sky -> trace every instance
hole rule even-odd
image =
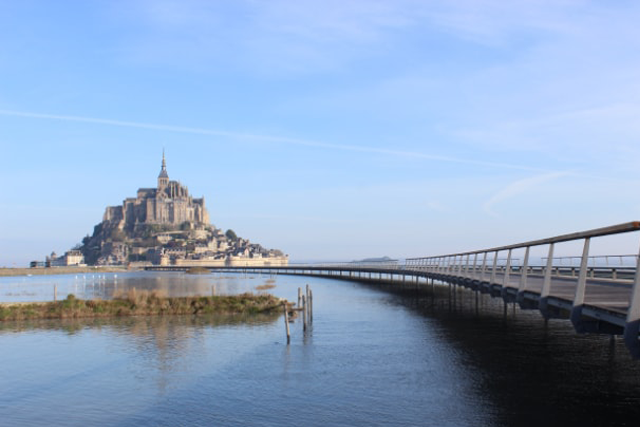
[[[63,253],[93,231],[108,206],[119,205],[141,187],[155,187],[164,148],[170,178],[187,185],[193,197],[205,197],[212,224],[267,247],[282,249],[293,260],[349,260],[379,256],[399,258],[434,255],[505,245],[640,219],[640,31],[640,3],[635,1],[523,0],[431,0],[128,0],[90,1],[0,0],[0,266],[23,266],[52,252]],[[603,253],[638,253],[638,237],[598,245]]]

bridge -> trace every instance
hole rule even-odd
[[[618,225],[505,246],[459,253],[406,259],[402,261],[301,264],[273,267],[208,267],[214,271],[300,275],[335,278],[363,282],[386,283],[398,286],[412,286],[419,287],[441,285],[460,286],[504,300],[506,310],[507,304],[517,304],[523,309],[538,310],[545,319],[557,318],[570,319],[577,333],[598,333],[623,336],[626,344],[633,357],[640,359],[640,257],[637,253],[632,255],[610,255],[590,256],[590,245],[594,238],[630,233],[640,230],[640,220]],[[582,246],[581,255],[554,257],[555,247],[563,243]],[[186,270],[190,267],[154,266],[146,269],[157,270]],[[546,255],[535,258],[534,251]]]

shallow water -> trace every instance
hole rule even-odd
[[[135,280],[171,286],[175,292],[206,293],[214,280],[229,281],[228,289],[242,293],[275,278],[273,294],[295,301],[298,287],[310,284],[314,293],[314,323],[305,334],[299,320],[291,324],[292,343],[285,345],[283,317],[242,318],[177,316],[78,321],[4,322],[0,327],[0,425],[346,425],[522,426],[545,425],[635,425],[640,414],[640,363],[630,359],[621,340],[612,343],[605,337],[576,335],[567,321],[552,321],[546,326],[538,313],[509,309],[505,320],[501,302],[481,295],[476,306],[475,294],[463,290],[452,295],[446,286],[425,294],[396,294],[353,282],[298,277],[188,276],[172,273],[147,273]]]
[[[140,271],[127,273],[74,274],[41,276],[24,276],[0,277],[0,302],[19,302],[54,301],[54,288],[58,299],[64,299],[68,294],[72,294],[81,299],[110,299],[116,294],[135,288],[139,290],[161,290],[168,296],[186,296],[218,294],[234,294],[255,291],[257,286],[271,283],[272,278],[268,275],[212,274],[187,274],[183,272],[164,272],[160,274],[153,272]]]

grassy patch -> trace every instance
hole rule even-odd
[[[5,305],[0,305],[0,321],[7,320],[59,319],[119,316],[177,315],[192,314],[241,314],[266,313],[281,309],[282,301],[271,295],[257,295],[250,293],[228,296],[188,297],[168,297],[161,291],[148,291],[132,289],[124,293],[116,294],[113,300],[80,300],[71,294],[63,301],[40,303]]]
[[[211,272],[210,270],[204,267],[191,267],[185,272],[188,274],[210,274]]]

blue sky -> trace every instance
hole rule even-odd
[[[64,252],[93,230],[108,205],[118,205],[140,187],[155,186],[164,147],[170,176],[188,186],[193,195],[206,197],[212,223],[269,247],[282,248],[293,260],[324,259],[348,260],[372,256],[408,257],[484,248],[640,219],[640,79],[640,3],[633,1],[374,1],[211,0],[43,1],[4,1],[0,6],[0,175],[3,190],[0,205],[0,266],[24,265],[53,251]],[[637,251],[637,241],[629,249],[611,246],[607,252]]]

